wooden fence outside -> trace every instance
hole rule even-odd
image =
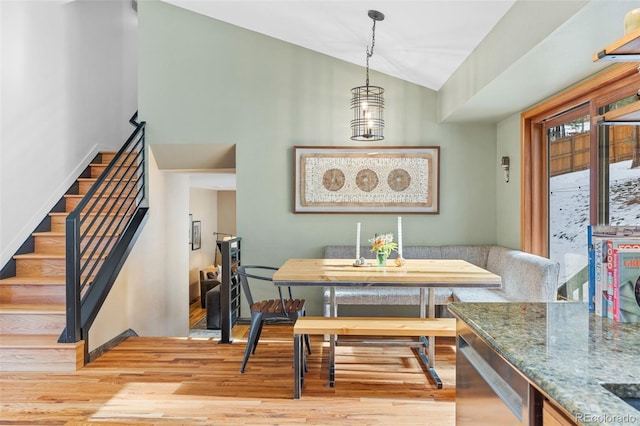
[[[577,133],[573,135],[557,139],[550,143],[550,175],[554,176],[589,168],[590,160],[590,141],[589,132],[584,133]],[[638,126],[611,126],[608,128],[610,133],[609,146],[610,163],[633,159],[634,157],[634,150],[636,156],[640,155],[640,143],[638,137]]]

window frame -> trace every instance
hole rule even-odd
[[[598,147],[598,108],[622,98],[637,93],[640,86],[640,74],[636,63],[621,63],[610,67],[523,112],[521,116],[521,249],[525,251],[547,257],[549,256],[549,190],[548,186],[549,166],[549,151],[545,134],[546,128],[559,116],[571,114],[567,111],[582,109],[589,112],[592,130],[590,137],[590,188],[591,186],[589,221],[592,225],[598,224],[598,205],[603,194],[593,188],[599,188]]]

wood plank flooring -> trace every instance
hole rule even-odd
[[[192,424],[271,425],[294,424],[339,425],[455,425],[455,344],[453,338],[438,338],[436,346],[436,368],[444,383],[443,389],[436,389],[421,370],[416,357],[409,348],[340,346],[337,350],[336,386],[327,387],[328,348],[319,335],[312,337],[312,355],[308,357],[308,368],[301,400],[293,400],[292,331],[291,326],[273,325],[264,328],[256,353],[250,358],[245,374],[239,373],[248,327],[235,326],[233,344],[218,344],[215,339],[131,337],[77,372],[67,373],[0,373],[0,424],[93,425],[103,424],[118,425]]]

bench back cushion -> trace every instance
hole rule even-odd
[[[512,299],[518,301],[541,302],[548,302],[556,300],[559,270],[559,264],[547,258],[520,251],[497,246],[491,246],[488,256],[486,269],[502,277],[503,291]]]
[[[355,245],[351,246],[343,246],[336,245],[332,246],[325,246],[324,259],[355,259],[356,252]],[[360,256],[370,259],[374,259],[374,255],[369,250],[370,246],[361,246],[360,251]]]
[[[441,259],[461,259],[480,267],[486,270],[488,256],[491,246],[475,245],[450,245],[446,246],[441,246]]]
[[[462,259],[481,267],[486,268],[488,254],[490,246],[462,245],[453,245],[449,246],[403,246],[403,257],[407,259]],[[355,246],[326,246],[325,251],[324,258],[331,259],[355,259]],[[374,258],[373,253],[369,252],[370,246],[362,246],[360,251],[361,257],[370,258]],[[389,258],[393,259],[397,257],[397,252],[393,252]]]
[[[438,246],[405,246],[403,249],[403,256],[408,259],[441,259],[441,248]],[[355,246],[341,246],[336,245],[332,246],[326,246],[325,251],[324,258],[329,259],[355,259]],[[361,246],[360,252],[360,256],[369,259],[374,259],[374,253],[370,252],[370,246]],[[393,251],[389,257],[391,259],[395,259],[397,256],[397,252]]]

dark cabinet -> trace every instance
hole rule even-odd
[[[220,297],[221,313],[221,338],[220,343],[232,343],[232,329],[236,322],[240,317],[241,294],[239,278],[237,273],[237,269],[241,264],[241,237],[231,238],[217,241],[218,248],[220,249],[222,270],[221,279]]]

